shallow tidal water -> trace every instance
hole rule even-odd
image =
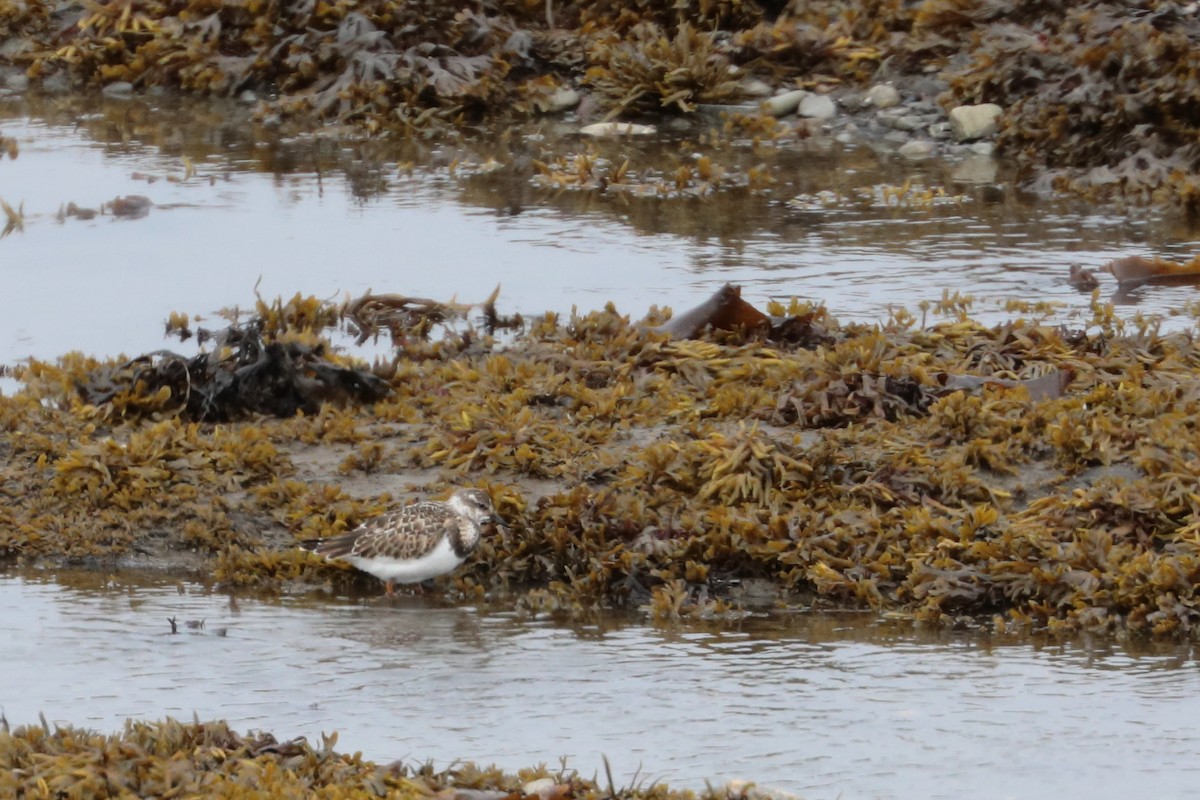
[[[1200,780],[1200,736],[1191,702],[1200,692],[1196,649],[1165,644],[996,642],[968,633],[921,634],[867,614],[750,619],[736,629],[655,626],[617,615],[586,626],[441,603],[437,598],[235,600],[196,584],[145,574],[0,572],[0,709],[13,725],[48,720],[113,732],[128,718],[218,718],[288,737],[338,731],[340,748],[380,760],[490,761],[510,770],[560,759],[589,776],[608,758],[619,782],[640,775],[693,789],[739,777],[816,798],[1185,797]],[[205,327],[222,327],[217,311],[298,292],[336,298],[372,290],[471,302],[502,284],[499,312],[588,311],[610,301],[637,319],[652,305],[688,308],[732,280],[752,303],[797,295],[823,302],[839,319],[871,322],[951,292],[976,296],[973,316],[992,323],[1006,318],[1004,299],[1055,301],[1057,322],[1085,326],[1090,298],[1065,282],[1071,262],[1094,268],[1122,254],[1191,258],[1198,232],[1149,211],[1100,209],[1024,195],[1003,163],[911,162],[858,145],[805,141],[766,155],[734,142],[727,157],[744,168],[764,162],[777,182],[771,194],[668,201],[533,188],[526,174],[490,171],[487,150],[412,143],[402,146],[284,135],[250,126],[218,107],[135,100],[62,107],[56,101],[0,102],[0,135],[18,141],[19,157],[0,159],[0,198],[24,211],[24,228],[0,240],[0,277],[15,299],[0,318],[0,365],[79,350],[98,356],[193,347],[162,339],[163,322],[172,310],[202,316]],[[686,161],[694,129],[647,141],[589,142],[574,137],[568,124],[549,121],[519,133],[526,146],[661,166]],[[1150,287],[1123,294],[1103,275],[1100,293],[1124,314],[1160,314],[1190,325],[1196,287]],[[963,195],[963,201],[918,208],[872,202],[828,203],[829,192],[862,196],[908,182]],[[129,194],[147,195],[155,205],[143,219],[58,217],[69,202],[88,209]]]
[[[338,749],[377,760],[433,761],[439,769],[460,758],[514,769],[561,758],[585,775],[602,774],[606,756],[618,781],[659,779],[684,789],[741,778],[815,798],[1187,797],[1200,781],[1200,737],[1192,701],[1200,692],[1200,661],[1190,645],[1095,642],[996,642],[968,633],[923,633],[861,613],[748,620],[738,629],[650,625],[636,617],[610,616],[589,624],[566,624],[509,612],[449,606],[435,596],[260,600],[232,597],[160,573],[36,572],[0,572],[0,708],[11,724],[59,722],[115,732],[127,718],[226,718],[237,730],[264,729],[283,739],[338,731]]]
[[[545,120],[492,144],[387,143],[343,140],[332,135],[292,136],[251,124],[245,108],[159,99],[84,101],[0,99],[0,135],[18,142],[18,158],[0,158],[0,198],[24,212],[24,229],[0,240],[0,279],[15,298],[0,323],[0,365],[79,350],[96,356],[135,355],[169,346],[188,353],[191,346],[163,340],[162,324],[172,310],[203,317],[202,326],[220,328],[219,309],[253,306],[256,290],[268,299],[298,292],[336,299],[372,290],[478,303],[500,283],[500,313],[593,310],[610,301],[636,320],[652,305],[688,309],[727,281],[739,283],[752,303],[797,296],[823,302],[839,320],[886,321],[890,309],[909,308],[958,292],[976,297],[973,316],[994,323],[1012,316],[998,305],[1009,298],[1060,302],[1056,321],[1083,328],[1091,296],[1066,284],[1070,263],[1094,268],[1122,254],[1187,259],[1196,253],[1197,231],[1149,210],[1104,208],[1034,197],[1017,189],[1012,167],[987,157],[914,162],[862,145],[817,138],[766,150],[730,138],[713,159],[738,171],[761,165],[774,184],[766,195],[721,191],[702,199],[637,199],[624,192],[585,192],[534,187],[531,160],[583,154],[613,165],[629,159],[633,175],[665,174],[693,163],[712,120],[648,140],[584,141],[570,120]],[[1101,297],[1118,303],[1123,313],[1179,314],[1200,295],[1196,287],[1153,287],[1119,293],[1111,276],[1101,276]],[[90,210],[129,194],[145,195],[155,204],[143,219],[59,217],[70,203]],[[887,198],[885,188],[909,185],[962,198],[925,207]]]

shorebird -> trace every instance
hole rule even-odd
[[[459,489],[446,501],[425,501],[405,506],[368,521],[347,533],[326,539],[301,542],[300,547],[332,560],[341,560],[384,581],[387,595],[392,597],[395,583],[409,584],[418,583],[453,571],[478,547],[483,524],[490,522],[504,526],[503,520],[496,514],[490,496],[481,489]]]

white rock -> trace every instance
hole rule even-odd
[[[979,155],[988,156],[992,155],[995,149],[995,145],[990,142],[976,142],[969,145],[969,149],[974,153]]]
[[[547,98],[541,104],[541,110],[546,113],[559,113],[576,107],[581,102],[581,95],[577,90],[567,87],[559,87]]]
[[[19,73],[8,76],[5,83],[7,88],[17,92],[24,91],[28,88],[29,80],[27,76],[23,73]]]
[[[894,115],[885,115],[881,114],[878,119],[882,124],[893,129],[903,131],[914,131],[922,127],[922,122],[921,118],[915,115],[908,114]]]
[[[650,135],[656,133],[657,129],[653,126],[630,123],[608,122],[590,124],[580,129],[582,135],[598,137],[611,136],[629,136]]]
[[[761,80],[750,78],[741,82],[740,87],[743,94],[748,97],[759,97],[764,98],[770,96],[773,90],[770,85]]]
[[[554,779],[547,777],[533,780],[526,783],[520,788],[523,795],[527,796],[549,795],[557,784]]]
[[[125,81],[115,81],[104,86],[102,90],[102,94],[108,97],[114,97],[125,98],[133,95],[133,87],[132,83]]]
[[[918,160],[927,158],[932,154],[934,147],[932,142],[925,140],[912,140],[898,148],[897,153],[902,156],[914,160]]]
[[[810,93],[804,90],[794,90],[776,95],[763,101],[762,106],[765,112],[777,117],[793,113],[809,95]]]
[[[836,107],[833,100],[827,95],[811,94],[801,100],[798,111],[801,116],[816,119],[829,119],[836,115]]]
[[[239,101],[244,104],[251,105],[255,104],[258,100],[257,94],[252,90],[246,88],[239,96]]]
[[[949,112],[949,118],[955,137],[960,141],[982,138],[994,134],[997,128],[996,119],[1003,111],[997,104],[989,104],[956,107]]]
[[[890,108],[898,105],[901,100],[900,94],[896,88],[889,84],[877,84],[869,89],[865,97],[866,102],[880,109]]]

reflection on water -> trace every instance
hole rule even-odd
[[[992,184],[957,181],[961,165],[906,161],[858,147],[810,140],[775,152],[726,145],[718,160],[742,170],[761,164],[775,183],[769,194],[721,191],[701,200],[634,199],[624,194],[538,190],[529,183],[533,159],[585,152],[617,164],[628,158],[632,175],[666,174],[693,162],[699,128],[665,141],[582,141],[562,122],[549,121],[488,144],[345,142],[329,137],[293,137],[250,124],[244,111],[195,102],[172,108],[169,100],[109,102],[81,109],[53,100],[0,105],[0,133],[19,141],[20,157],[0,161],[0,198],[25,207],[26,229],[0,241],[0,276],[21,296],[45,299],[13,308],[0,325],[0,364],[32,355],[49,358],[77,348],[102,356],[161,348],[161,323],[171,310],[208,315],[222,308],[253,303],[256,282],[267,298],[299,291],[328,297],[374,290],[477,301],[502,282],[501,311],[529,313],[599,308],[607,299],[637,318],[652,304],[687,308],[728,280],[743,284],[752,302],[796,295],[823,301],[839,319],[882,321],[890,308],[939,299],[944,290],[976,295],[978,316],[992,322],[1006,317],[994,301],[1012,297],[1062,302],[1066,323],[1083,325],[1090,297],[1065,283],[1070,262],[1094,268],[1117,255],[1140,254],[1189,259],[1195,252],[1195,231],[1170,225],[1148,211],[1098,211],[1072,201],[1039,201],[1020,192],[1002,164]],[[821,193],[851,194],[908,181],[964,194],[968,202],[923,209],[853,202],[824,206]],[[57,211],[71,201],[89,208],[130,193],[148,195],[157,205],[145,220],[56,220]],[[1200,297],[1195,287],[1159,287],[1115,297],[1139,310],[1166,314]],[[1105,276],[1101,292],[1108,297],[1116,284]]]
[[[1191,701],[1200,691],[1196,652],[1184,645],[1146,645],[1140,649],[1106,643],[996,645],[966,634],[915,634],[863,614],[752,621],[741,630],[661,629],[618,618],[576,627],[444,605],[434,597],[338,602],[238,600],[151,575],[28,574],[0,577],[0,707],[14,725],[46,718],[110,731],[128,717],[226,718],[238,729],[262,728],[284,738],[338,730],[340,748],[379,760],[432,758],[440,767],[462,757],[513,769],[564,757],[589,776],[606,756],[627,781],[641,763],[643,772],[685,788],[742,776],[819,798],[1183,797],[1200,778],[1200,740]]]

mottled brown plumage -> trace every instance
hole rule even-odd
[[[403,507],[366,522],[346,534],[327,539],[301,543],[301,547],[333,560],[340,559],[385,581],[388,595],[392,593],[394,582],[416,583],[453,570],[478,546],[482,524],[490,521],[503,524],[495,514],[489,494],[479,489],[460,489],[446,502],[423,501]]]

